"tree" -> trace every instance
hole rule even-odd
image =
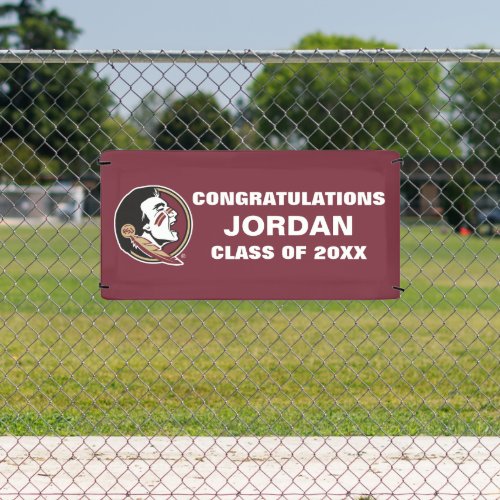
[[[61,166],[54,160],[36,154],[34,150],[27,144],[19,140],[11,138],[1,142],[0,147],[0,163],[1,167],[0,180],[6,183],[14,182],[20,184],[31,184],[35,182],[39,183],[46,179],[55,179]]]
[[[3,141],[13,138],[22,140],[39,155],[49,158],[56,158],[73,171],[98,157],[106,138],[100,126],[109,114],[108,108],[113,101],[109,94],[107,81],[97,78],[92,64],[49,65],[20,63],[16,65],[0,64],[0,137]],[[0,26],[0,47],[16,49],[67,49],[80,32],[71,19],[61,16],[55,8],[47,11],[42,10],[42,0],[22,0],[18,3],[0,5],[0,18],[17,17],[17,23]]]
[[[152,143],[151,137],[140,134],[140,131],[133,120],[126,120],[118,115],[107,118],[103,123],[103,128],[105,131],[108,138],[108,144],[104,145],[104,149],[148,149],[151,147]]]
[[[399,150],[402,154],[420,157],[431,154],[437,157],[446,157],[456,149],[456,142],[444,120],[437,118],[444,101],[437,90],[442,78],[440,65],[422,64],[377,64],[373,63],[353,64],[266,64],[248,89],[254,104],[254,120],[261,139],[261,147],[285,147],[289,144],[310,149],[377,148],[389,148]],[[386,47],[391,49],[395,46],[381,41],[322,34],[318,32],[306,36],[299,41],[295,49],[350,49]]]
[[[500,75],[495,64],[458,63],[451,68],[448,89],[453,110],[453,120],[456,131],[462,138],[466,152],[466,159],[475,162],[481,161],[490,171],[496,174],[500,173]],[[485,48],[483,45],[474,48]]]
[[[472,216],[473,202],[471,198],[473,178],[465,168],[460,168],[455,172],[442,188],[441,193],[443,211],[443,215],[445,219],[455,231],[459,231],[460,227],[464,226],[470,229],[473,225],[471,222]]]
[[[231,117],[228,111],[221,109],[215,98],[209,94],[199,91],[187,96],[179,98],[168,104],[166,111],[162,114],[160,119],[161,123],[156,127],[155,135],[156,137],[155,146],[160,149],[184,149],[188,150],[199,149],[232,150],[238,146],[239,141],[231,126]]]
[[[164,98],[155,90],[151,91],[143,97],[138,105],[132,112],[132,122],[138,130],[140,135],[149,139],[154,142],[154,140],[159,129],[162,125],[160,118],[161,115],[165,113],[167,104],[172,98],[175,89],[170,89]]]

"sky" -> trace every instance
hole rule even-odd
[[[500,31],[498,27],[500,4],[499,0],[419,0],[415,1],[395,0],[308,0],[253,0],[249,3],[232,0],[192,1],[144,0],[45,0],[46,7],[56,7],[63,13],[75,19],[84,32],[75,46],[82,49],[109,48],[134,49],[210,49],[214,50],[237,49],[287,49],[306,33],[318,30],[326,32],[380,39],[408,48],[461,48],[482,42],[500,48]]]
[[[473,2],[461,0],[421,0],[410,2],[402,0],[301,0],[253,0],[249,3],[230,0],[194,1],[140,0],[45,0],[45,8],[56,7],[61,13],[74,19],[83,32],[73,47],[81,49],[140,49],[189,50],[288,49],[304,35],[318,30],[331,34],[356,35],[362,38],[374,38],[409,49],[426,48],[463,48],[480,43],[500,49],[500,31],[497,26],[500,15],[500,0],[477,0]],[[230,78],[224,69],[205,66],[189,70],[190,82],[179,68],[172,68],[163,73],[165,68],[137,68],[144,72],[141,76],[135,68],[119,68],[117,72],[106,66],[101,74],[114,80],[112,89],[126,110],[136,106],[141,96],[153,89],[163,94],[172,88],[181,93],[193,92],[197,87],[216,92],[221,102],[231,103],[243,92],[245,83],[251,75],[241,67],[229,66]]]

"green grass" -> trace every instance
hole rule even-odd
[[[0,434],[94,434],[307,435],[392,434],[497,435],[500,429],[498,414],[499,391],[500,323],[498,313],[499,239],[467,238],[419,224],[401,231],[402,286],[410,285],[399,300],[375,301],[268,302],[250,301],[105,302],[99,297],[99,228],[91,221],[80,231],[75,228],[0,226],[0,290],[5,298],[0,304]]]

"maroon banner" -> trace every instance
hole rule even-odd
[[[108,151],[101,156],[101,292],[105,299],[390,299],[400,297],[399,177],[400,173],[399,154],[388,151]]]

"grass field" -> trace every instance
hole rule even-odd
[[[402,286],[412,283],[399,300],[366,302],[343,301],[301,302],[105,302],[99,298],[99,228],[91,221],[83,229],[39,227],[36,232],[29,227],[0,225],[0,290],[4,297],[0,305],[0,433],[5,434],[158,434],[239,435],[460,434],[497,435],[500,429],[499,408],[500,294],[498,287],[500,239],[467,238],[421,225],[401,229],[402,265]]]

